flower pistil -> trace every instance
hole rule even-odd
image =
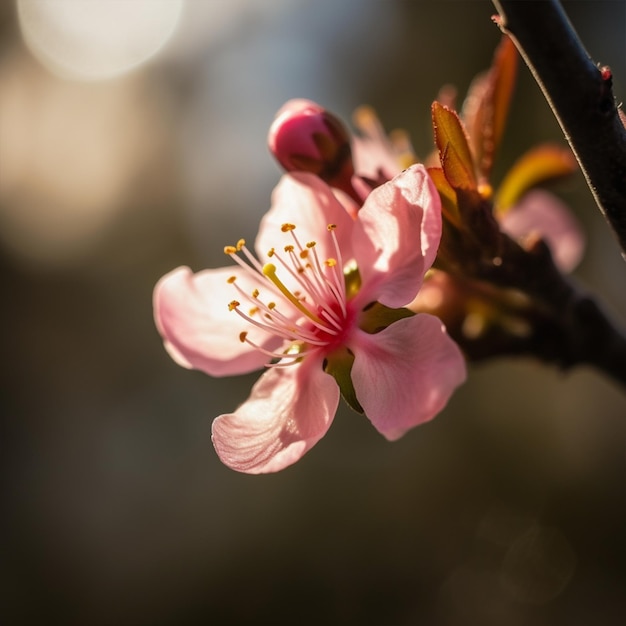
[[[283,247],[284,255],[272,247],[267,253],[269,261],[263,264],[249,251],[243,239],[234,246],[225,246],[224,250],[259,286],[248,292],[237,284],[237,276],[230,276],[227,281],[235,287],[239,298],[231,301],[228,307],[252,326],[283,340],[289,345],[281,351],[270,351],[250,339],[248,331],[241,332],[238,339],[270,357],[271,361],[267,366],[290,365],[299,361],[312,349],[332,350],[334,346],[340,345],[353,316],[349,312],[340,250],[335,233],[336,225],[328,224],[327,229],[334,255],[322,260],[318,254],[316,241],[310,241],[303,245],[295,234],[296,224],[286,223],[281,226],[281,232],[289,235],[292,241]],[[267,301],[260,296],[262,287],[269,289],[272,299]],[[252,304],[247,314],[241,310],[241,300]]]

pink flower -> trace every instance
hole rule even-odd
[[[584,253],[586,243],[582,227],[567,205],[552,193],[534,187],[544,179],[566,175],[575,169],[575,161],[569,150],[549,145],[541,145],[522,156],[510,170],[496,193],[496,203],[494,215],[504,233],[523,244],[526,239],[533,237],[542,237],[550,249],[555,263],[562,272],[569,273],[578,265]],[[402,131],[396,131],[393,136],[388,136],[373,110],[362,106],[355,114],[355,120],[362,135],[354,137],[352,150],[355,170],[357,174],[379,184],[399,173],[403,167],[416,160],[408,139]]]
[[[236,470],[250,473],[275,472],[297,461],[326,433],[336,412],[341,392],[352,407],[366,414],[376,429],[391,441],[415,426],[431,419],[445,406],[453,390],[465,380],[465,362],[456,344],[449,338],[438,318],[425,314],[414,315],[403,307],[413,300],[434,260],[441,233],[441,211],[438,193],[422,165],[414,166],[372,192],[354,220],[323,181],[307,172],[285,175],[274,192],[272,207],[262,220],[253,255],[243,241],[224,250],[235,261],[233,267],[205,270],[194,275],[189,268],[179,268],[159,280],[154,293],[155,321],[170,354],[178,364],[217,376],[242,374],[267,365],[267,369],[254,386],[249,397],[235,412],[217,417],[213,424],[213,444],[223,463]]]
[[[549,144],[542,144],[529,150],[520,157],[507,172],[495,195],[495,214],[502,231],[523,244],[526,239],[540,236],[550,248],[556,266],[563,272],[567,273],[573,271],[583,257],[586,241],[583,228],[567,205],[555,195],[536,187],[542,182],[568,175],[576,170],[577,164],[573,155],[568,149]]]
[[[271,153],[287,172],[297,171],[313,173],[329,185],[344,192],[350,199],[360,205],[362,198],[353,187],[354,170],[351,152],[350,134],[338,118],[315,102],[304,99],[292,99],[285,103],[277,113],[268,133],[268,146]],[[358,208],[345,206],[353,212]]]
[[[304,99],[294,99],[288,101],[277,113],[268,133],[268,147],[281,166],[287,171],[308,171],[314,173],[323,179],[334,178],[347,163],[350,177],[353,172],[350,157],[350,135],[340,120],[315,102]]]
[[[574,270],[579,263],[583,256],[586,243],[582,228],[568,206],[555,195],[546,191],[538,189],[533,189],[522,196],[516,205],[509,210],[497,215],[498,220],[501,230],[513,238],[522,242],[528,237],[541,236],[550,249],[556,266],[563,272],[568,273]]]
[[[418,161],[407,133],[401,129],[397,129],[388,135],[373,108],[363,105],[354,112],[353,121],[358,131],[352,141],[352,148],[355,172],[360,176],[372,182],[380,184],[390,179],[404,169]]]

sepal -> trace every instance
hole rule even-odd
[[[342,347],[329,354],[324,361],[324,371],[329,374],[334,378],[338,385],[342,396],[348,405],[356,412],[363,414],[364,410],[358,401],[351,376],[351,372],[355,357],[353,353],[347,347]]]

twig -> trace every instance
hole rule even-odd
[[[485,266],[479,274],[493,284],[517,288],[533,298],[533,310],[530,315],[535,333],[520,343],[531,353],[545,361],[557,363],[564,370],[580,365],[590,365],[603,372],[626,389],[626,335],[621,328],[614,324],[592,297],[579,289],[554,266],[551,254],[545,242],[538,238],[528,250],[523,250],[512,240],[504,237],[505,249],[502,254],[510,261],[500,266]],[[523,267],[528,271],[508,273],[507,265],[517,268]]]
[[[598,206],[616,235],[626,261],[626,130],[620,118],[612,90],[612,76],[609,67],[598,67],[589,56],[557,0],[492,0],[499,14],[494,19],[502,31],[511,37],[541,88],[557,119],[577,159]]]

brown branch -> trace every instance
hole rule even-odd
[[[589,294],[578,288],[573,281],[559,271],[545,242],[539,238],[527,241],[524,247],[500,232],[492,250],[488,240],[482,240],[481,249],[486,252],[485,256],[460,251],[468,260],[466,264],[450,265],[430,278],[446,294],[445,298],[432,300],[433,304],[429,310],[429,299],[417,300],[413,310],[433,313],[443,320],[449,333],[461,347],[470,361],[482,361],[500,356],[527,355],[558,366],[564,370],[583,365],[592,366],[611,378],[626,390],[626,335],[623,329],[616,325]],[[480,311],[484,322],[477,333],[469,331],[466,325],[474,311]],[[501,262],[493,263],[496,248]]]
[[[599,68],[589,56],[557,0],[492,0],[499,14],[494,18],[500,29],[511,37],[541,88],[557,119],[577,159],[598,206],[615,233],[622,249],[622,255],[626,260],[626,130],[620,118],[612,90],[612,76],[608,67]]]
[[[503,255],[508,261],[500,266],[486,265],[479,269],[477,275],[495,285],[515,288],[531,297],[532,304],[527,314],[535,333],[519,342],[519,347],[547,362],[555,363],[565,370],[582,365],[593,366],[626,388],[626,336],[621,328],[614,324],[591,296],[580,289],[557,269],[547,246],[540,238],[525,251],[505,236],[502,241],[504,245]]]
[[[556,266],[548,244],[538,235],[528,235],[521,244],[502,232],[494,216],[491,202],[476,193],[459,188],[455,192],[462,223],[458,228],[444,217],[444,230],[435,266],[438,271],[429,276],[430,288],[409,307],[414,311],[433,313],[442,319],[450,335],[461,347],[470,361],[480,361],[500,356],[527,355],[558,366],[564,370],[583,365],[592,366],[610,377],[626,391],[626,332],[613,322],[591,295],[582,290]]]

